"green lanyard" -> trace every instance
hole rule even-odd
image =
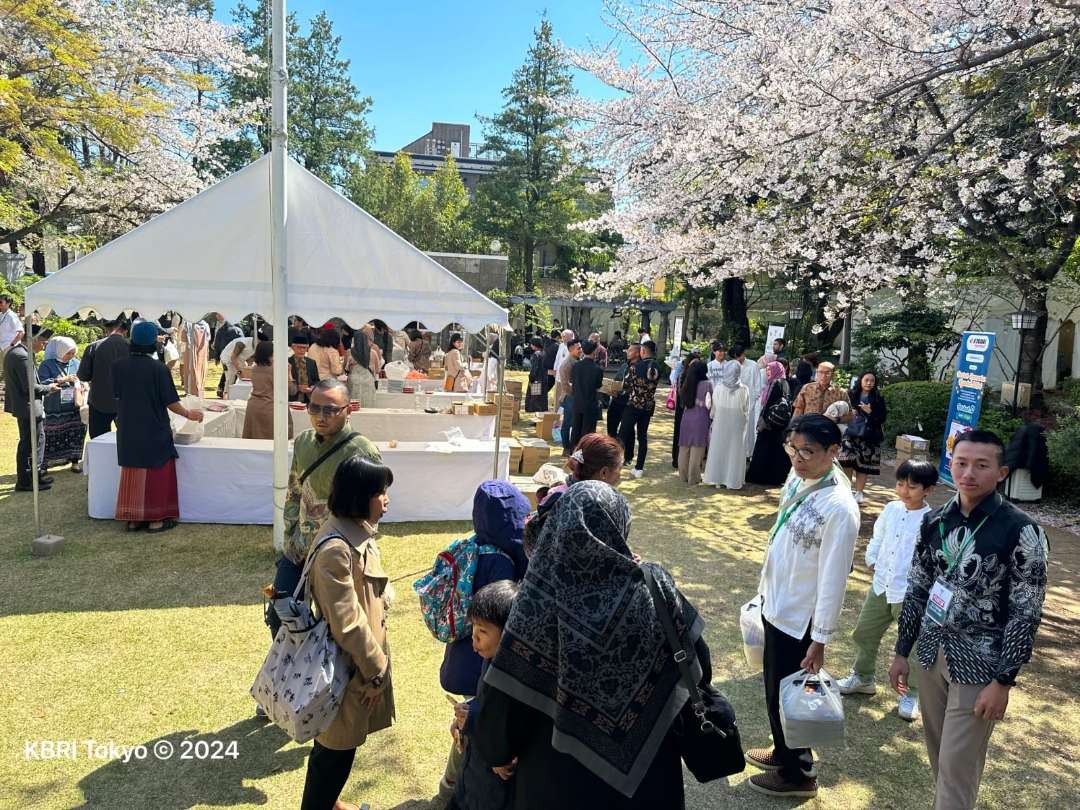
[[[800,498],[786,510],[781,510],[776,522],[770,531],[767,542],[767,545],[771,543],[774,538],[779,532],[787,521],[797,510],[807,495],[812,493],[807,492],[805,496]],[[833,471],[831,470],[811,485],[807,490],[813,489],[825,481],[831,476]],[[794,491],[784,500],[788,500],[795,495],[798,490],[798,485],[796,484]]]
[[[945,560],[946,564],[945,576],[948,577],[952,572],[955,567],[964,556],[967,550],[974,544],[977,532],[981,529],[988,519],[990,515],[986,515],[973,531],[969,532],[954,554],[947,550],[946,545],[946,533],[943,519],[939,519],[939,532],[942,544],[941,553]]]

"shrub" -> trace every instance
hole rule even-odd
[[[54,336],[64,336],[72,338],[80,346],[94,342],[103,336],[103,331],[99,326],[81,325],[60,317],[51,316],[43,321],[43,326],[52,330]]]
[[[1049,494],[1073,502],[1080,502],[1080,416],[1060,420],[1057,428],[1046,434],[1050,463],[1050,474],[1046,485]]]
[[[894,446],[896,436],[908,433],[918,435],[929,440],[933,450],[939,450],[943,439],[952,385],[941,382],[902,382],[887,386],[882,389],[887,408],[887,418],[884,426],[885,446]]]
[[[1070,403],[1075,406],[1080,406],[1080,378],[1068,378],[1061,382],[1061,392]]]
[[[1024,419],[1012,416],[1010,410],[998,404],[988,402],[984,396],[982,409],[978,425],[980,429],[993,432],[1008,446],[1013,433],[1024,424]]]

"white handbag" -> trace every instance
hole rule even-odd
[[[761,597],[757,596],[741,607],[739,619],[745,657],[751,672],[759,672],[763,670],[764,639],[764,631],[761,613]]]
[[[309,554],[296,589],[285,610],[279,611],[282,622],[264,662],[250,689],[250,694],[265,711],[269,720],[281,728],[296,742],[307,742],[327,730],[336,716],[353,670],[350,656],[338,646],[332,636],[329,624],[322,615],[316,616],[311,607],[313,601],[308,594],[304,601],[297,598],[306,581],[310,567],[318,550],[328,541],[341,538],[332,535],[324,538]]]
[[[823,668],[815,675],[802,669],[780,681],[780,717],[786,745],[790,748],[815,748],[844,745],[844,713],[842,700],[836,682]]]

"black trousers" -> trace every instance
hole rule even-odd
[[[625,458],[627,462],[634,456],[635,446],[635,437],[637,445],[636,469],[644,470],[648,447],[647,433],[653,413],[627,404],[622,419],[619,438],[624,447]]]
[[[19,486],[30,487],[32,483],[31,420],[29,416],[17,416],[19,437],[16,450],[16,482]],[[37,438],[37,462],[39,469],[43,466],[45,441],[44,420],[36,419]]]
[[[302,801],[301,810],[332,810],[342,791],[349,777],[357,749],[337,750],[326,748],[315,741],[309,758]]]
[[[599,417],[599,405],[594,402],[585,406],[587,410],[585,412],[579,411],[574,411],[573,418],[572,439],[573,443],[571,450],[576,448],[577,444],[584,435],[591,433],[596,432],[597,425]]]
[[[117,419],[117,413],[109,413],[97,410],[93,405],[89,405],[88,433],[90,439],[110,432]]]
[[[684,410],[681,401],[677,400],[674,412],[674,429],[672,447],[672,466],[677,469],[678,465],[680,430],[681,421]]]
[[[607,431],[608,435],[615,438],[619,437],[620,425],[627,403],[627,396],[619,396],[611,399],[607,412]]]
[[[765,639],[763,659],[766,703],[774,747],[774,755],[781,763],[780,774],[786,781],[797,783],[815,775],[813,755],[810,748],[790,749],[786,745],[781,724],[779,702],[780,680],[798,671],[812,640],[809,628],[802,640],[792,637],[763,620]]]

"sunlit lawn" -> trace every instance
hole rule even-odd
[[[160,536],[124,534],[114,523],[87,519],[85,478],[60,470],[54,489],[42,495],[44,526],[67,539],[61,557],[34,560],[28,550],[33,531],[30,495],[12,493],[15,421],[0,421],[0,702],[0,808],[298,807],[307,752],[273,728],[254,721],[247,690],[270,641],[261,617],[260,586],[273,576],[269,527],[186,525]],[[775,509],[775,493],[751,487],[740,493],[684,487],[669,467],[671,418],[660,409],[646,478],[621,484],[634,511],[632,546],[645,557],[665,563],[706,618],[717,683],[733,699],[747,746],[768,742],[760,676],[746,671],[737,629],[737,608],[754,594],[765,535]],[[1001,808],[1068,806],[1078,780],[1080,688],[1077,537],[1052,532],[1051,594],[1034,664],[1024,672],[1005,721],[994,734],[980,807]],[[441,649],[421,624],[411,582],[443,545],[467,532],[466,524],[386,525],[381,544],[398,593],[390,618],[398,715],[394,729],[372,737],[361,750],[343,798],[380,808],[425,807],[441,773],[447,748],[448,707],[437,682]],[[893,697],[883,689],[874,697],[847,702],[847,750],[823,752],[820,797],[807,805],[834,808],[924,808],[930,805],[931,783],[920,727],[897,719]],[[150,747],[148,760],[125,763],[89,760],[80,741],[76,759],[26,760],[25,741],[86,739]],[[848,637],[869,581],[860,552],[848,591],[840,640],[828,652],[827,666],[835,675],[845,672],[852,652]],[[740,783],[752,770],[724,786],[687,784],[692,808],[769,806]],[[237,757],[216,761],[157,760],[151,750],[161,740],[179,748],[184,740],[236,742]],[[878,486],[864,510],[864,538],[890,490]],[[395,491],[395,498],[421,498],[424,493]]]

